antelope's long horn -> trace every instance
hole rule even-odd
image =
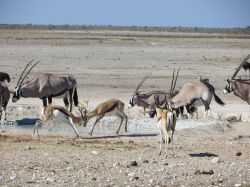
[[[144,82],[151,74],[153,72],[148,72],[143,78],[136,88],[134,94],[136,94],[141,86]]]
[[[175,77],[175,82],[172,90],[172,94],[174,93],[175,88],[177,80],[179,74],[180,68],[179,68],[177,72],[176,79]],[[171,96],[172,96],[172,95],[171,95]]]
[[[175,69],[174,69],[172,77],[171,85],[170,90],[170,94],[169,92],[170,96],[172,95],[172,91],[173,83],[174,79]]]
[[[31,66],[31,67],[24,77],[20,83],[20,85],[21,85],[29,73],[40,61],[37,62]]]
[[[239,66],[233,75],[231,79],[234,79],[235,77],[238,73],[244,64],[246,62],[247,62],[250,57],[250,53],[243,61]]]
[[[20,76],[18,80],[17,85],[18,86],[23,75],[26,70],[29,66],[34,60],[33,58],[29,63],[27,63],[26,67],[25,67]]]

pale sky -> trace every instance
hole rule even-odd
[[[129,26],[164,26],[203,27],[208,27],[229,28],[250,26],[250,0],[0,0],[0,24],[25,24],[29,23],[34,24],[54,24],[58,25],[63,24],[86,25],[106,25]]]

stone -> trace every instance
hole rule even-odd
[[[146,159],[142,161],[144,162],[142,163],[148,163],[150,162]]]
[[[132,161],[130,164],[130,166],[138,166],[138,163],[136,161]]]
[[[16,175],[14,175],[10,177],[10,180],[15,180],[16,179]]]
[[[241,156],[242,154],[242,152],[238,152],[237,151],[236,156]]]
[[[96,155],[100,154],[99,153],[99,152],[94,150],[90,152],[93,154]]]
[[[212,163],[219,163],[220,161],[221,160],[217,157],[216,157],[212,159]]]

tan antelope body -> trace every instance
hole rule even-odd
[[[93,110],[89,112],[84,115],[86,121],[86,125],[88,120],[94,117],[96,117],[96,120],[94,124],[92,129],[89,134],[92,136],[93,131],[98,121],[99,121],[105,116],[110,115],[114,115],[118,116],[121,120],[119,127],[116,133],[117,134],[118,134],[123,121],[125,118],[125,130],[127,133],[127,116],[124,112],[124,103],[117,99],[110,99],[96,106]]]
[[[83,112],[85,112],[85,108],[81,107],[79,107],[80,113],[81,113],[81,117],[78,117],[74,115],[65,108],[64,107],[48,104],[43,110],[43,116],[42,120],[37,121],[37,122],[34,127],[33,134],[34,137],[35,131],[37,131],[37,136],[39,137],[38,129],[45,123],[50,120],[57,120],[57,121],[70,123],[77,137],[81,137],[80,136],[75,126],[75,124],[79,125],[79,126],[83,124],[84,123],[84,119]]]
[[[172,152],[173,150],[173,137],[176,125],[177,116],[175,111],[170,109],[165,109],[156,107],[156,117],[157,115],[158,124],[160,128],[160,148],[159,155],[161,154],[162,150],[162,145],[164,142],[165,146],[165,157],[167,157],[167,151],[169,143],[172,142]]]
[[[10,97],[10,92],[7,86],[8,85],[3,84],[5,83],[0,83],[0,120],[1,122],[2,112],[4,112],[4,118],[5,122],[7,120],[7,116],[6,111],[7,105],[9,101]]]
[[[181,89],[177,95],[172,98],[170,102],[170,106],[174,108],[178,108],[182,106],[186,106],[187,111],[190,118],[190,112],[189,110],[190,106],[194,106],[194,105],[198,106],[202,103],[205,107],[204,117],[206,117],[207,113],[210,109],[209,105],[210,105],[213,95],[214,97],[216,102],[221,105],[223,106],[225,103],[215,94],[215,90],[213,86],[207,81],[198,81],[200,82],[192,83],[186,83]]]
[[[21,97],[26,98],[37,98],[42,99],[43,103],[43,106],[46,107],[47,105],[47,98],[50,105],[52,102],[52,98],[61,96],[67,108],[70,103],[70,111],[72,111],[72,104],[73,100],[76,107],[78,104],[77,88],[76,85],[77,83],[74,77],[70,75],[63,76],[59,76],[52,74],[48,73],[44,73],[40,74],[27,83],[23,84],[22,84],[25,78],[29,73],[31,70],[38,62],[33,65],[23,78],[22,77],[23,74],[32,61],[31,62],[27,64],[20,77],[15,88],[14,93],[12,99],[13,102],[17,102]],[[69,102],[68,100],[69,97]]]
[[[250,79],[235,79],[236,76],[240,70],[247,62],[247,61],[250,57],[250,55],[248,55],[239,66],[232,77],[231,80],[227,79],[228,84],[224,89],[224,94],[232,92],[234,92],[235,95],[239,97],[243,100],[247,102],[250,106]]]

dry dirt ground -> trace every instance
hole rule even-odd
[[[222,91],[226,84],[226,79],[231,77],[235,69],[245,56],[250,53],[250,34],[246,33],[241,34],[218,33],[203,34],[195,33],[180,33],[92,30],[65,31],[61,30],[46,30],[0,29],[0,61],[1,71],[8,72],[12,79],[9,87],[14,87],[20,73],[25,63],[32,59],[41,60],[41,62],[32,72],[29,79],[41,72],[51,72],[59,75],[68,74],[74,75],[78,82],[78,90],[80,101],[84,102],[88,101],[88,108],[91,109],[100,102],[110,98],[119,98],[127,105],[130,98],[136,86],[142,77],[155,66],[151,76],[143,85],[140,91],[162,90],[169,91],[172,69],[181,67],[177,88],[179,89],[184,83],[198,81],[199,77],[208,78],[214,86],[219,97],[227,104],[223,107],[218,105],[213,101],[211,104],[212,112],[211,116],[205,119],[177,120],[177,129],[174,139],[174,157],[170,149],[167,160],[163,155],[159,156],[159,140],[156,119],[151,119],[143,116],[141,108],[124,109],[129,117],[127,134],[122,129],[120,137],[114,134],[120,120],[110,117],[105,118],[95,131],[93,137],[89,137],[88,132],[94,121],[88,122],[88,128],[78,127],[83,138],[79,139],[74,139],[73,131],[66,125],[56,123],[47,125],[42,128],[40,140],[31,136],[32,128],[18,125],[2,125],[0,131],[0,186],[7,186],[148,186],[250,186],[250,143],[249,106],[233,94],[223,95]],[[28,122],[40,116],[41,101],[37,99],[26,99],[22,98],[16,103],[10,102],[8,106],[8,119],[9,123],[26,118]],[[241,116],[242,122],[230,123],[225,120],[228,116]],[[201,118],[204,107],[199,107],[199,117]],[[62,105],[62,100],[54,100],[56,104]],[[242,70],[241,77],[246,76]]]

